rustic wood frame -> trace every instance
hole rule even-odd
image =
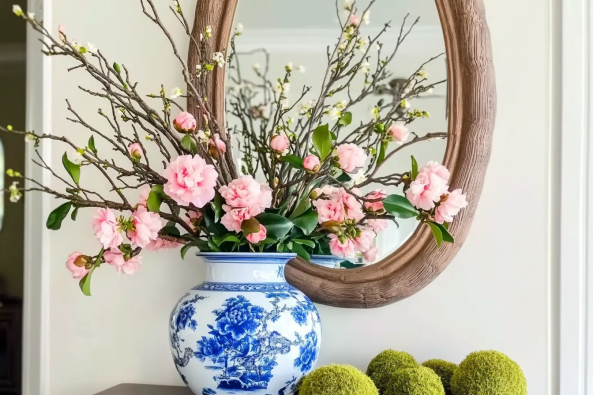
[[[437,247],[427,227],[419,227],[406,243],[392,254],[376,264],[359,269],[341,270],[324,268],[297,258],[290,262],[285,271],[288,282],[304,292],[315,302],[343,308],[374,308],[397,302],[418,292],[435,279],[449,264],[462,246],[470,229],[480,196],[490,156],[496,109],[496,91],[489,30],[487,25],[483,0],[435,0],[442,23],[447,53],[450,113],[449,122],[449,137],[444,163],[451,171],[451,189],[462,188],[468,195],[469,205],[456,218],[450,230],[457,243]],[[198,0],[193,34],[197,37],[209,25],[213,26],[216,48],[226,49],[230,38],[238,0]],[[224,69],[217,69],[207,93],[220,124],[224,124]],[[189,69],[194,70],[197,61],[195,51],[190,47],[189,56]]]

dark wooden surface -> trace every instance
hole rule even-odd
[[[285,274],[289,283],[302,291],[314,301],[332,306],[350,308],[370,308],[382,306],[402,300],[421,290],[443,272],[463,245],[471,226],[482,190],[485,175],[490,157],[496,110],[496,90],[489,29],[487,25],[483,0],[435,0],[442,24],[447,52],[448,70],[449,106],[450,110],[448,144],[444,164],[451,170],[450,189],[462,188],[467,195],[469,204],[455,219],[450,230],[457,243],[437,247],[428,227],[421,227],[395,252],[378,263],[363,268],[348,270],[331,269],[312,264],[302,259],[295,259],[287,265]],[[195,33],[202,31],[211,24],[219,48],[225,48],[231,33],[237,0],[203,0],[198,3],[194,29]],[[221,123],[223,115],[225,88],[221,69],[208,93]],[[189,58],[190,70],[197,64],[195,50],[190,49]]]
[[[122,384],[94,395],[193,395],[191,391],[188,388],[184,387],[156,386],[152,385],[128,384]]]

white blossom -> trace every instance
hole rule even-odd
[[[417,74],[419,77],[423,78],[427,78],[428,75],[425,69],[422,68]]]
[[[15,180],[9,188],[10,194],[10,202],[15,203],[16,203],[21,199],[22,195],[21,191],[18,190],[18,186],[19,182]]]
[[[290,62],[285,66],[285,69],[287,72],[291,72],[293,69],[293,64],[294,63]]]
[[[369,25],[370,23],[370,10],[367,10],[363,15],[362,20],[365,25]]]
[[[353,4],[354,0],[344,0],[343,6],[345,10],[350,10]]]
[[[35,14],[32,12],[28,12],[27,14],[28,18],[34,20],[35,18]]]
[[[347,104],[348,103],[347,100],[343,100],[335,104],[335,108],[341,109],[345,108],[345,107]]]
[[[242,23],[238,23],[235,28],[235,36],[236,34],[238,36],[242,34],[244,29],[244,25]]]
[[[329,111],[328,116],[333,120],[338,120],[342,115],[342,113],[338,108],[334,107]]]
[[[252,64],[254,65],[252,66],[255,71],[259,71],[261,67],[259,63],[254,63],[256,64]]]
[[[223,53],[221,52],[217,52],[213,54],[213,60],[217,63],[220,68],[223,68],[225,63],[225,58]]]
[[[411,107],[411,105],[409,101],[407,100],[402,100],[400,103],[400,107],[405,108],[407,109]]]
[[[18,5],[13,5],[12,8],[13,13],[18,16],[22,16],[23,14],[22,8]]]
[[[68,152],[67,155],[68,158],[72,163],[80,165],[84,159],[80,152],[76,151],[72,152]]]
[[[362,63],[359,70],[366,74],[369,74],[371,70],[371,65],[370,63],[365,61],[366,62]]]
[[[97,47],[92,44],[93,43],[88,42],[87,45],[87,51],[90,53],[97,53]]]
[[[279,93],[283,93],[285,94],[289,92],[291,87],[291,84],[289,83],[284,83],[278,82],[276,86],[276,91]]]
[[[290,102],[288,98],[284,97],[279,101],[279,103],[282,109],[288,109],[290,105]]]
[[[298,67],[298,71],[301,73],[305,73],[306,71],[306,70],[305,66],[301,65]]]
[[[199,141],[205,143],[203,142],[208,142],[210,136],[209,133],[207,134],[202,130],[198,130],[196,133],[196,137],[198,140]]]
[[[295,118],[293,117],[289,117],[287,121],[287,122],[289,125],[295,122]]]
[[[208,25],[205,30],[205,32],[204,34],[205,38],[210,38],[212,35],[212,26],[210,25]]]
[[[352,175],[350,175],[355,186],[356,185],[360,184],[366,181],[367,179],[364,169],[360,169],[356,174]]]
[[[182,90],[178,87],[176,87],[171,90],[170,99],[175,99],[182,96],[183,94]]]
[[[33,134],[27,133],[25,136],[25,142],[27,143],[33,141],[35,141],[35,136]]]

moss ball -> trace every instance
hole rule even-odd
[[[461,363],[451,379],[451,389],[453,394],[458,395],[527,395],[527,382],[522,370],[517,364],[504,354],[496,351],[481,351],[472,353]]]
[[[295,386],[294,395],[299,395],[300,391],[302,387],[302,385],[306,377],[307,376],[302,376],[298,381]]]
[[[349,365],[334,365],[336,364],[322,367],[307,375],[300,388],[299,395],[378,395],[378,391],[372,381],[363,373],[354,367]]]
[[[367,374],[375,384],[380,393],[383,394],[392,375],[398,370],[403,368],[416,367],[419,365],[411,354],[391,350],[386,350],[377,355],[370,363],[367,369]]]
[[[447,361],[436,359],[425,361],[422,366],[429,368],[435,372],[440,378],[444,388],[446,395],[450,395],[452,394],[450,386],[451,379],[454,373],[457,368],[456,364]]]
[[[446,395],[440,378],[432,369],[422,366],[416,366],[418,367],[400,369],[393,374],[387,386],[387,390],[385,391],[385,395]]]

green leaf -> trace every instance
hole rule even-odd
[[[318,224],[318,213],[310,209],[302,215],[293,219],[292,218],[292,223],[296,226],[302,230],[305,235],[310,235],[314,231]]]
[[[163,201],[164,193],[164,189],[162,185],[156,185],[152,187],[147,200],[147,207],[149,211],[157,213],[160,212],[160,208]]]
[[[165,235],[176,236],[180,236],[180,232],[178,228],[175,226],[164,226],[159,232]]]
[[[339,124],[343,126],[348,126],[352,123],[353,117],[351,112],[347,112],[343,114],[339,121]]]
[[[310,199],[308,195],[304,195],[306,196],[303,196],[299,203],[293,212],[290,216],[291,219],[299,216],[308,210],[311,206],[311,204]]]
[[[80,173],[81,173],[80,169],[81,169],[80,165],[75,164],[71,162],[68,158],[66,153],[65,152],[62,158],[62,162],[66,170],[76,184],[78,185],[80,180]]]
[[[121,74],[121,69],[118,63],[114,62],[113,64],[113,68],[116,72],[117,74]]]
[[[196,247],[202,252],[209,252],[210,250],[207,242],[203,240],[198,239],[184,245],[181,249],[181,255],[182,259],[184,259],[186,254],[191,248]]]
[[[213,206],[214,214],[214,220],[217,224],[219,222],[223,214],[223,208],[224,200],[220,194],[216,193],[214,198],[212,208]]]
[[[251,218],[243,221],[241,225],[243,231],[245,235],[253,234],[255,233],[259,233],[260,231],[260,222],[255,218]]]
[[[225,242],[240,242],[240,240],[237,236],[230,233],[222,236],[216,236],[212,237],[213,242],[218,246]]]
[[[195,142],[192,138],[191,134],[187,134],[182,138],[181,142],[182,146],[187,150],[191,151],[194,155],[197,153],[197,146]]]
[[[318,127],[314,130],[312,138],[313,144],[320,157],[322,161],[326,159],[329,154],[331,153],[333,142],[329,127],[327,124]]]
[[[340,262],[340,267],[346,269],[352,269],[359,268],[365,266],[364,264],[355,264],[347,260]]]
[[[262,225],[266,228],[267,233],[267,237],[279,240],[285,236],[294,226],[292,222],[288,219],[282,216],[276,214],[268,213],[263,213],[255,217],[259,222]]]
[[[77,206],[72,213],[71,216],[72,221],[76,221],[79,210],[79,209]]]
[[[290,248],[292,252],[297,253],[298,256],[306,260],[310,260],[310,255],[303,247],[303,246],[297,243],[293,243],[291,247]]]
[[[384,105],[385,101],[384,99],[381,99],[377,104],[378,107],[382,107]]]
[[[440,247],[443,241],[443,235],[440,227],[435,223],[431,222],[427,222],[428,226],[430,227],[432,232],[435,237],[437,244],[438,247]]]
[[[287,155],[281,158],[282,161],[290,164],[290,166],[296,169],[304,169],[303,164],[304,160],[301,158],[297,156],[291,155]]]
[[[103,257],[104,249],[101,249],[97,259],[94,264],[86,275],[83,277],[79,283],[80,288],[84,295],[89,296],[91,296],[91,291],[90,287],[91,283],[91,278],[94,271],[100,264],[102,257]]]
[[[390,195],[384,199],[383,204],[386,211],[390,214],[398,218],[406,219],[411,218],[418,216],[418,212],[410,202],[408,199],[403,196],[397,195]]]
[[[443,224],[434,223],[440,230],[442,234],[442,238],[444,242],[451,243],[453,244],[454,243],[454,239],[452,235],[450,234],[448,230],[448,225],[447,227]]]
[[[52,211],[48,217],[46,223],[46,227],[51,230],[58,230],[61,228],[62,222],[68,214],[72,206],[72,202],[68,202],[61,205]]]
[[[382,141],[381,144],[379,155],[377,161],[377,166],[378,166],[385,160],[387,148],[388,148],[389,142],[387,141]]]
[[[352,179],[352,178],[348,173],[342,172],[342,174],[336,178],[336,180],[342,183],[347,183],[353,180]]]
[[[293,242],[299,244],[307,246],[313,248],[315,248],[315,244],[313,241],[309,240],[298,239],[294,239]]]
[[[411,177],[412,181],[414,181],[418,175],[419,171],[418,168],[418,164],[413,155],[411,158],[412,162],[412,166]]]
[[[93,153],[97,154],[97,150],[95,146],[94,136],[91,136],[88,142],[88,147]]]
[[[216,252],[221,252],[220,248],[212,241],[210,240],[208,240],[208,247],[209,247],[211,251]]]

